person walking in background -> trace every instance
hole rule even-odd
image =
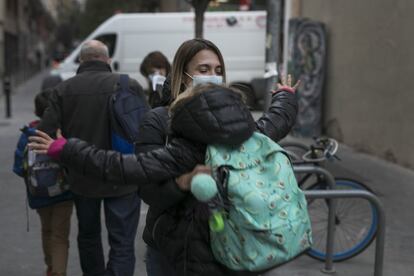
[[[78,245],[81,267],[84,276],[94,275],[105,275],[130,276],[134,274],[135,260],[134,244],[140,213],[140,200],[136,192],[137,185],[120,185],[116,182],[111,182],[87,176],[69,169],[68,174],[68,180],[73,193],[78,223]],[[50,104],[41,121],[38,128],[50,134],[55,134],[57,129],[61,129],[63,135],[67,137],[79,137],[103,149],[111,149],[109,99],[114,94],[119,83],[120,76],[111,72],[110,61],[107,46],[100,41],[92,40],[84,43],[81,48],[80,55],[80,64],[76,76],[61,83],[55,88],[51,98]],[[107,265],[105,262],[101,237],[101,207],[103,203],[105,220],[110,248]],[[130,79],[129,88],[139,95],[145,103],[145,98],[141,86],[134,80]]]
[[[70,224],[73,207],[72,195],[70,191],[51,197],[46,196],[33,195],[26,188],[28,203],[31,209],[35,209],[40,217],[41,227],[41,237],[44,259],[47,269],[46,276],[65,276],[67,269],[69,242]],[[25,154],[28,137],[26,133],[22,133],[19,139],[15,153],[14,158],[13,172],[22,178],[27,177],[27,172],[24,163]],[[49,97],[52,91],[48,89],[37,94],[35,98],[35,114],[41,119],[48,104]],[[34,120],[27,125],[31,128],[36,128],[40,120]]]
[[[162,91],[162,87],[166,77],[170,74],[171,66],[166,56],[159,51],[151,52],[143,58],[140,68],[140,73],[147,79],[148,83],[148,99],[149,103],[152,108],[165,105],[165,102],[163,102]]]

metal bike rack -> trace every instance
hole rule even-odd
[[[319,191],[304,191],[306,197],[311,199],[322,198],[334,199],[341,198],[363,198],[369,201],[374,205],[378,212],[378,223],[376,240],[375,259],[374,276],[382,276],[383,274],[384,247],[385,241],[385,214],[383,206],[378,197],[371,193],[367,191],[359,190],[343,190],[339,191],[329,190],[323,190]],[[329,246],[333,247],[333,243]],[[325,267],[326,269],[327,263]],[[329,232],[329,225],[328,230]]]
[[[368,191],[358,190],[335,190],[335,181],[332,175],[328,171],[323,168],[315,166],[300,165],[298,166],[294,166],[294,171],[298,173],[310,173],[322,175],[324,176],[331,190],[309,191],[305,190],[304,192],[307,198],[314,199],[319,199],[324,198],[329,200],[330,206],[328,216],[328,227],[326,251],[327,255],[324,269],[321,270],[325,273],[334,273],[333,260],[334,233],[335,231],[335,212],[336,204],[334,199],[343,198],[362,198],[371,202],[375,207],[378,212],[378,220],[375,255],[374,276],[383,276],[384,247],[385,243],[385,214],[383,206],[378,197]]]
[[[321,271],[328,274],[336,273],[333,264],[333,249],[334,243],[335,221],[336,201],[331,198],[328,198],[329,209],[328,212],[328,222],[326,251],[326,255],[325,266]],[[294,165],[293,168],[295,173],[310,173],[324,176],[327,183],[331,190],[335,190],[336,186],[335,180],[331,173],[325,169],[321,167],[309,165]]]

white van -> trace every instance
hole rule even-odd
[[[194,12],[182,12],[180,13],[142,13],[118,14],[111,17],[102,24],[86,38],[86,40],[97,39],[108,45],[112,62],[112,67],[115,72],[126,73],[137,79],[143,87],[147,87],[147,82],[139,72],[139,67],[142,60],[149,52],[157,50],[165,54],[171,62],[176,51],[180,44],[186,40],[194,38]],[[253,78],[262,78],[264,73],[265,45],[266,11],[236,12],[206,12],[204,22],[204,38],[208,39],[215,43],[222,52],[225,61],[228,84],[235,83],[250,84]],[[79,65],[78,60],[80,45],[62,62],[57,71],[64,80],[74,75]]]

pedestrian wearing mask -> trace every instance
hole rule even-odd
[[[148,83],[148,102],[152,108],[165,105],[162,101],[162,87],[166,78],[166,76],[170,74],[171,66],[167,58],[159,51],[154,51],[145,56],[140,66],[140,73],[147,79]]]

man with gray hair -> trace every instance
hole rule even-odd
[[[101,42],[96,40],[92,40],[84,43],[81,48],[80,53],[80,61],[83,62],[95,60],[98,60],[110,64],[110,60],[109,53],[107,46]]]
[[[137,194],[137,185],[117,185],[120,183],[103,182],[68,170],[68,179],[73,193],[78,221],[78,244],[81,266],[84,276],[101,275],[132,276],[134,272],[135,260],[134,245],[140,211],[140,200]],[[89,142],[103,149],[111,149],[109,100],[118,87],[120,76],[111,72],[110,59],[107,46],[101,42],[96,40],[86,41],[82,46],[79,57],[80,65],[77,71],[77,75],[63,82],[56,87],[50,101],[50,106],[46,111],[38,128],[49,133],[56,133],[56,129],[61,129],[63,136],[68,138],[76,137]],[[106,266],[103,251],[101,237],[101,204],[103,204],[106,225],[108,232],[108,242],[110,246],[109,259]],[[135,80],[130,79],[129,87],[146,102],[142,88]]]

